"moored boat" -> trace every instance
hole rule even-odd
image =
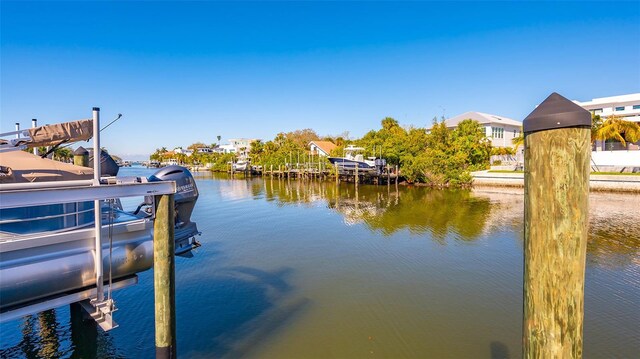
[[[82,290],[96,285],[96,235],[95,228],[96,222],[94,201],[70,202],[62,193],[58,203],[30,206],[3,206],[0,210],[0,283],[0,313],[54,296]],[[92,135],[86,132],[87,124],[84,120],[50,126],[43,130],[39,128],[31,129],[26,137],[0,141],[0,195],[23,191],[26,197],[39,189],[93,188],[94,169],[51,160],[23,151],[27,147],[37,147],[88,139]],[[118,197],[100,202],[102,266],[109,274],[109,281],[130,277],[153,266],[153,228],[155,216],[153,193],[149,193],[134,211],[125,211]],[[174,233],[176,254],[186,254],[199,245],[195,239],[199,232],[191,217],[198,195],[198,189],[190,172],[183,167],[171,166],[161,169],[149,177],[98,177],[101,185],[124,185],[168,181],[176,181]],[[47,140],[41,140],[38,133],[47,133]]]

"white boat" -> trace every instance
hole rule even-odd
[[[90,119],[49,126],[36,127],[23,132],[0,133],[0,138],[17,134],[17,139],[0,139],[0,256],[0,322],[15,318],[7,313],[20,313],[21,308],[36,305],[37,310],[45,310],[61,296],[68,296],[97,287],[97,278],[102,278],[110,283],[129,278],[153,266],[153,244],[154,200],[153,191],[139,192],[147,194],[135,211],[124,211],[118,197],[102,201],[70,201],[67,192],[82,193],[101,187],[126,196],[134,188],[157,188],[160,182],[175,181],[177,190],[175,194],[175,226],[176,254],[186,254],[199,245],[194,237],[200,233],[190,218],[198,197],[198,189],[190,172],[181,166],[164,167],[148,178],[132,177],[124,178],[93,176],[98,165],[91,168],[50,160],[22,150],[92,138]],[[39,191],[56,190],[60,192],[59,198],[40,198],[38,203],[48,204],[34,206],[29,204]],[[97,275],[96,253],[101,253],[101,267],[105,272],[104,278]],[[95,202],[100,204],[100,212],[95,212]],[[96,237],[100,239],[101,246],[97,250]],[[19,205],[23,200],[28,206]]]
[[[238,161],[232,164],[233,171],[236,172],[243,172],[251,169],[249,160],[238,160]]]
[[[377,159],[374,157],[369,157],[365,159],[363,155],[358,152],[364,151],[364,148],[350,145],[344,149],[345,153],[344,157],[329,157],[328,159],[332,164],[337,165],[341,168],[351,170],[355,169],[356,165],[360,169],[364,170],[369,169],[376,169],[381,170],[386,165],[386,161],[383,159]]]

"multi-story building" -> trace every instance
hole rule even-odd
[[[627,121],[640,122],[640,93],[634,93],[625,95],[596,98],[589,101],[582,102],[574,100],[573,102],[589,111],[595,115],[599,115],[604,119],[612,115],[618,116]]]
[[[445,120],[444,123],[448,129],[455,129],[461,121],[468,119],[475,120],[484,127],[487,138],[491,139],[492,146],[497,147],[515,147],[512,142],[513,138],[520,136],[522,129],[522,122],[502,116],[470,111]]]
[[[236,139],[229,139],[229,144],[234,148],[233,152],[237,153],[240,157],[247,157],[250,151],[252,143],[261,140],[259,139],[240,138]]]
[[[589,111],[594,115],[599,115],[604,120],[612,115],[619,117],[624,120],[633,122],[640,123],[640,93],[634,93],[625,95],[596,98],[589,101],[582,102],[574,100],[573,102]],[[598,141],[594,144],[595,150],[599,151],[604,150],[638,150],[640,142],[630,143],[625,147],[616,141],[611,140],[606,142],[604,141]]]

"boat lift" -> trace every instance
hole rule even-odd
[[[94,234],[95,238],[94,247],[95,286],[86,287],[74,292],[48,296],[28,303],[1,309],[0,314],[0,322],[10,321],[21,317],[68,304],[79,302],[91,317],[106,331],[118,327],[113,318],[113,313],[116,309],[112,297],[105,298],[102,238],[102,220],[101,207],[103,201],[115,198],[168,195],[176,193],[176,181],[166,181],[135,183],[126,183],[116,180],[115,184],[101,184],[99,124],[99,108],[93,107],[93,145],[94,155],[92,180],[0,184],[0,209],[4,209],[87,201],[94,201]],[[9,147],[22,147],[29,139],[20,135],[28,135],[28,131],[21,131],[16,123],[16,131],[2,135],[14,135],[17,137],[2,145],[0,151],[5,151]],[[0,241],[0,256],[3,252],[29,248],[34,245],[28,240],[16,240],[14,241]],[[137,274],[110,282],[106,289],[110,292],[137,283]]]

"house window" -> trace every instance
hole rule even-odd
[[[633,105],[633,109],[635,110],[640,109],[640,105]]]
[[[597,108],[599,109],[594,109],[592,110],[594,115],[597,115],[602,113],[603,111],[603,109],[601,108]]]
[[[502,128],[492,127],[492,138],[503,138],[504,136],[504,129]]]
[[[623,106],[618,106],[620,107],[615,107],[615,111],[624,111],[625,107]]]

